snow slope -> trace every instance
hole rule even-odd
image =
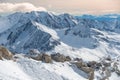
[[[112,18],[106,17],[110,19],[107,19],[99,20],[98,18],[104,18],[104,16],[102,17],[101,16],[93,19],[84,17],[77,17],[77,18],[71,15],[67,14],[56,15],[52,13],[46,12],[33,12],[35,11],[28,13],[15,13],[6,17],[6,18],[0,21],[1,22],[0,26],[3,26],[0,31],[2,31],[0,34],[0,44],[2,44],[4,45],[12,51],[15,52],[22,53],[20,52],[25,53],[29,52],[30,49],[37,49],[40,51],[46,51],[50,54],[53,52],[59,52],[62,54],[68,55],[72,57],[80,57],[85,59],[83,60],[98,60],[102,57],[107,55],[118,56],[119,56],[120,48],[119,36],[120,24],[119,18]],[[5,26],[7,25],[4,24],[9,23],[10,25]],[[86,54],[87,56],[83,55]],[[89,57],[89,58],[87,57],[88,55]]]
[[[8,18],[6,17],[0,17],[0,33],[10,28],[10,23]]]
[[[19,57],[15,62],[13,61],[0,61],[0,79],[3,80],[89,80],[86,78],[88,78],[86,73],[79,69],[74,65],[68,62],[63,62],[65,63],[60,62],[46,63],[39,61],[34,60],[27,58],[23,57],[22,54],[16,55]],[[112,73],[111,78],[110,76],[109,80],[119,80],[120,78],[116,73]],[[97,79],[98,77],[96,76],[100,76],[96,70],[95,75],[95,79],[93,80],[99,80]]]
[[[75,58],[82,58],[85,62],[92,61],[98,61],[102,58],[109,55],[113,58],[120,56],[120,22],[119,18],[110,18],[106,16],[94,18],[84,17],[77,17],[67,14],[56,15],[52,13],[46,12],[33,12],[35,11],[28,13],[15,13],[4,18],[0,18],[0,45],[3,45],[13,52],[18,53],[22,53],[26,54],[27,53],[32,49],[36,49],[40,51],[40,52],[44,52],[48,54],[58,53],[63,54],[66,56],[70,56],[72,59]],[[60,80],[87,80],[86,78],[86,74],[79,69],[75,66],[70,64],[69,62],[61,63],[54,62],[51,64],[47,64],[40,61],[36,61],[29,59],[25,58],[21,56],[16,62],[10,61],[0,61],[0,79],[7,80]],[[112,73],[110,80],[119,80],[119,78],[116,74]],[[97,78],[94,79],[97,80]]]
[[[55,62],[51,64],[47,64],[39,61],[34,61],[36,60],[29,59],[22,57],[18,59],[17,62],[9,61],[0,61],[0,79],[5,80],[77,80],[81,79],[84,80],[88,80],[84,77],[82,76],[85,76],[85,73],[79,70],[79,68],[78,70],[76,66],[71,67],[70,63],[57,63]],[[19,56],[21,56],[20,54]],[[78,72],[80,73],[77,73]]]
[[[25,72],[21,70],[17,63],[16,63],[12,61],[0,61],[0,66],[1,64],[0,69],[0,79],[3,80],[32,80],[30,76],[28,76]]]

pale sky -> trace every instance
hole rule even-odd
[[[18,2],[16,3],[27,2],[32,3],[34,6],[39,7],[39,6],[42,7],[46,8],[48,11],[61,12],[59,13],[66,12],[74,14],[97,14],[112,13],[120,13],[120,0],[0,0],[2,2],[14,3]]]

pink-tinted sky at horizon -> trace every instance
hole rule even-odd
[[[74,14],[97,14],[112,13],[120,13],[120,0],[1,0],[1,2],[15,3],[24,2],[28,2],[34,4],[36,6],[41,6],[46,8],[47,10],[52,11],[58,12],[63,13],[61,12],[66,12]]]

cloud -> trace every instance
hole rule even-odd
[[[46,11],[46,9],[42,7],[37,7],[30,3],[0,3],[0,13],[4,13],[15,12],[24,12],[37,11]]]

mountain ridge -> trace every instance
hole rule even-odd
[[[57,15],[52,13],[46,12],[41,12],[33,11],[31,12],[23,13],[19,13],[19,12],[0,18],[0,45],[1,45],[7,48],[1,48],[0,57],[0,79],[7,80],[42,80],[81,80],[79,79],[86,80],[99,80],[104,79],[115,80],[119,80],[120,71],[119,67],[120,67],[120,32],[120,20],[117,18],[112,18],[108,16],[99,17],[95,18],[92,15],[92,19],[88,16],[78,17],[67,14],[63,14]],[[10,55],[10,60],[6,60],[5,55],[4,57],[5,52],[4,52],[6,49],[7,53],[6,54],[10,52],[12,55],[12,59]]]
[[[19,52],[20,53],[26,51],[24,52],[29,52],[30,49],[37,49],[40,51],[51,51],[55,52],[60,50],[55,50],[59,47],[65,46],[69,51],[69,48],[78,49],[78,52],[81,52],[82,48],[85,48],[86,50],[91,52],[91,49],[95,50],[101,48],[102,46],[106,47],[104,51],[104,48],[103,50],[106,56],[109,49],[109,45],[115,46],[113,45],[117,44],[117,46],[114,48],[119,52],[118,48],[119,44],[119,41],[115,41],[117,38],[114,41],[114,37],[116,37],[115,33],[116,34],[119,36],[119,32],[120,26],[119,27],[120,21],[116,19],[114,19],[114,20],[110,18],[110,20],[104,21],[94,20],[81,18],[77,18],[74,16],[68,14],[64,14],[56,15],[52,13],[46,12],[38,12],[32,11],[34,12],[20,13],[18,12],[8,16],[7,17],[11,27],[0,33],[0,40],[1,38],[0,44],[3,45],[4,45],[11,50],[15,52]],[[41,45],[45,45],[45,42],[47,42],[46,48],[46,50],[43,49]],[[38,32],[37,33],[34,31],[38,30]],[[31,34],[31,33],[35,33],[36,34]],[[114,36],[113,38],[110,36]],[[49,49],[48,47],[49,44]],[[28,37],[28,41],[27,39]]]

